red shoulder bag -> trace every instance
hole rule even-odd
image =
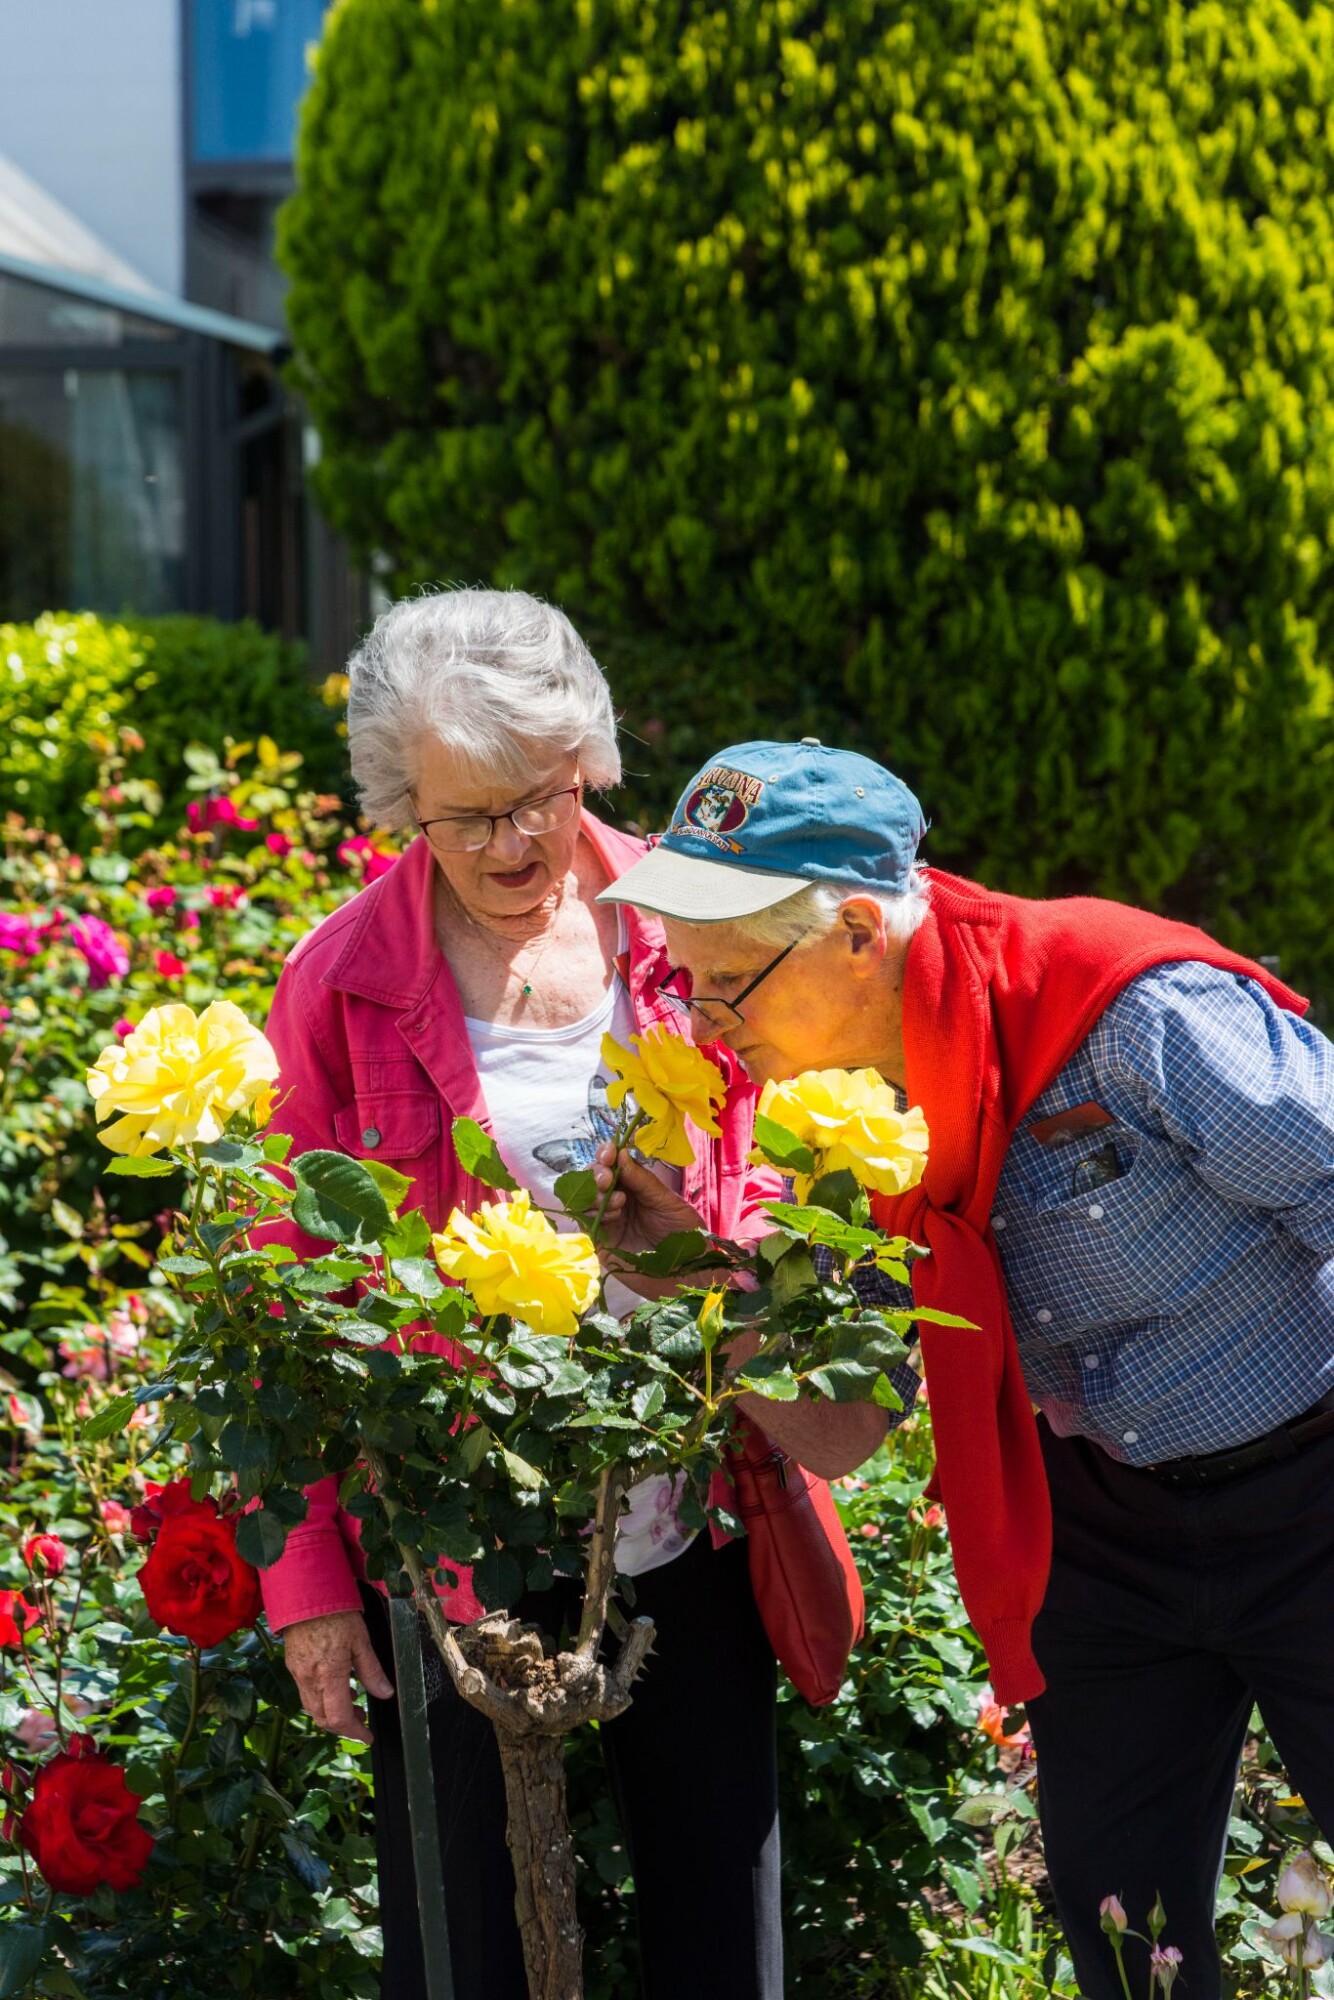
[[[828,1485],[774,1445],[760,1429],[742,1417],[731,1445],[729,1463],[738,1512],[747,1529],[750,1579],[757,1607],[775,1655],[801,1696],[814,1705],[828,1704],[838,1693],[852,1649],[864,1632],[864,1593],[853,1555]]]

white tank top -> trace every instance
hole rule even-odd
[[[637,1028],[631,997],[617,973],[598,1007],[582,1020],[558,1029],[504,1027],[468,1018],[465,1024],[498,1149],[511,1174],[543,1207],[555,1206],[554,1183],[562,1173],[591,1167],[596,1146],[611,1137],[617,1120],[606,1099],[609,1074],[602,1063],[601,1042],[607,1031],[624,1047]],[[634,1483],[626,1497],[618,1530],[617,1569],[632,1577],[664,1565],[681,1553],[693,1537],[678,1522],[671,1477],[660,1474]],[[607,1309],[623,1317],[639,1303],[639,1295],[614,1278],[606,1285]],[[655,1163],[653,1170],[679,1193],[681,1171]],[[559,1227],[574,1227],[562,1218]]]

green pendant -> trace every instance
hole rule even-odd
[[[522,995],[526,997],[530,996],[533,990],[530,984],[525,984],[522,989]]]

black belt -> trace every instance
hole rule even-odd
[[[1161,1485],[1176,1489],[1210,1486],[1266,1464],[1292,1458],[1306,1445],[1334,1432],[1334,1389],[1309,1409],[1259,1437],[1242,1444],[1198,1456],[1184,1457],[1144,1467]]]

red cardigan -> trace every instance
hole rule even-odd
[[[1050,1505],[1032,1407],[1024,1386],[998,1252],[989,1222],[1005,1152],[1029,1108],[1069,1060],[1116,995],[1144,970],[1169,961],[1199,961],[1258,981],[1281,1006],[1303,1013],[1307,1003],[1259,966],[1227,950],[1196,928],[1089,897],[1037,902],[999,894],[931,869],[929,914],[909,947],[902,1004],[908,1100],[922,1107],[931,1134],[928,1164],[920,1187],[899,1198],[874,1198],[877,1222],[931,1250],[913,1266],[915,1304],[963,1315],[977,1330],[922,1324],[920,1333],[943,1498],[961,1595],[988,1654],[996,1700],[1017,1703],[1040,1693],[1044,1683],[1032,1651],[1030,1632],[1046,1587],[1051,1547]]]

